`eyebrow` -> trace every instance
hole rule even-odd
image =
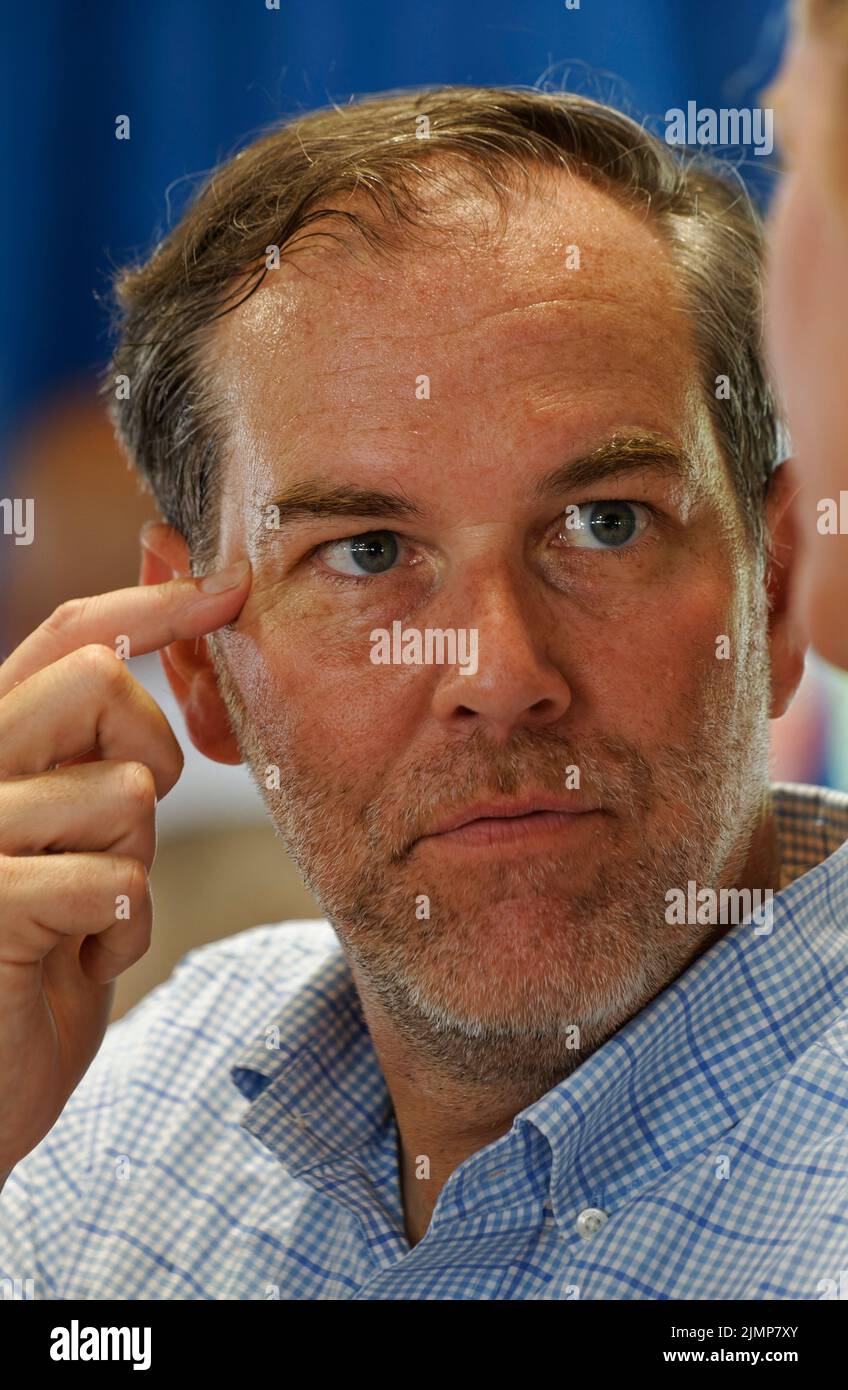
[[[614,435],[588,454],[559,465],[538,480],[533,489],[534,496],[540,500],[553,499],[570,490],[592,486],[606,479],[648,470],[683,480],[693,474],[695,463],[688,453],[657,433]],[[260,548],[301,521],[337,517],[377,517],[390,520],[422,520],[425,510],[402,492],[377,490],[350,484],[334,484],[317,477],[294,483],[282,493],[264,502],[259,509],[264,515],[271,506],[279,509],[280,525],[270,529],[260,522],[255,539]]]
[[[263,516],[254,533],[254,543],[260,553],[282,537],[299,522],[317,519],[349,516],[358,517],[379,517],[391,520],[422,519],[425,514],[423,509],[402,493],[370,489],[351,484],[334,484],[317,477],[292,484],[285,492],[262,503],[259,509]],[[279,526],[272,527],[266,526],[267,510],[275,506],[279,512]]]
[[[613,435],[588,454],[558,466],[537,482],[533,495],[542,500],[573,489],[586,487],[607,479],[647,470],[684,480],[693,477],[696,466],[695,461],[686,451],[661,435],[650,433]]]

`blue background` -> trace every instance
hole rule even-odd
[[[583,0],[578,11],[567,11],[563,0],[287,0],[274,12],[259,0],[37,0],[6,7],[3,17],[0,142],[6,214],[0,223],[0,271],[4,312],[0,341],[0,437],[46,394],[71,377],[95,371],[108,354],[108,321],[104,303],[111,267],[144,250],[177,214],[196,174],[200,174],[276,117],[398,86],[448,83],[561,85],[614,101],[635,115],[654,117],[693,98],[700,106],[751,106],[777,64],[785,31],[783,0]],[[115,140],[115,116],[131,116],[131,140]],[[748,161],[761,197],[767,182],[760,157]]]

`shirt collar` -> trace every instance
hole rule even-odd
[[[372,1143],[392,1119],[391,1101],[366,1024],[353,978],[340,946],[336,946],[275,1020],[271,1020],[230,1072],[237,1087],[252,1103],[242,1120],[242,1125],[273,1149],[293,1174]]]
[[[772,932],[757,935],[751,922],[734,926],[667,988],[558,1085],[516,1116],[512,1131],[516,1143],[527,1143],[528,1125],[550,1145],[550,1198],[556,1220],[572,1229],[577,1213],[589,1205],[610,1211],[694,1156],[709,1152],[844,1009],[848,975],[846,912],[848,897],[848,796],[819,789],[777,785],[771,791],[787,886],[774,896]],[[393,1121],[392,1106],[346,959],[338,946],[232,1068],[232,1079],[251,1104],[240,1123],[275,1153],[293,1175],[353,1155],[382,1140]],[[462,1182],[465,1203],[472,1198],[473,1172]]]

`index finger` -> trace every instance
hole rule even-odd
[[[234,620],[247,598],[251,580],[251,565],[247,559],[201,578],[183,577],[154,585],[135,586],[88,597],[73,599],[59,606],[0,666],[0,698],[23,680],[80,647],[90,644],[113,646],[121,635],[129,639],[129,655],[133,657],[158,650],[177,640],[196,638],[211,632]]]

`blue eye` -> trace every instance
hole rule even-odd
[[[639,536],[648,524],[649,514],[646,508],[638,504],[616,499],[570,506],[568,510],[568,517],[560,532],[560,538],[578,548],[601,549],[621,549]]]
[[[371,532],[329,543],[320,548],[328,567],[340,573],[355,576],[382,574],[391,569],[398,557],[400,550],[396,536],[390,531]],[[330,556],[339,563],[331,562]]]

